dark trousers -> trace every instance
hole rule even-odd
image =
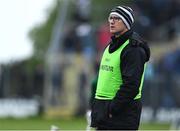
[[[95,100],[93,105],[92,107],[91,122],[91,127],[94,127],[98,130],[138,130],[140,119],[141,112],[142,106],[141,101],[139,100],[134,101],[125,106],[118,114],[114,115],[112,115],[112,118],[109,118],[109,105],[111,101],[103,100]]]

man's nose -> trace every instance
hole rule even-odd
[[[115,23],[113,19],[111,19],[110,22],[110,24],[114,24]]]

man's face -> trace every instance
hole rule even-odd
[[[122,33],[123,32],[128,29],[126,27],[125,25],[119,16],[118,16],[114,14],[113,14],[109,16],[108,21],[109,21],[110,33],[114,34],[118,32]]]

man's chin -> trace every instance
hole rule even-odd
[[[110,31],[111,34],[116,34],[116,31]]]

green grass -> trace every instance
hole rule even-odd
[[[144,123],[140,125],[139,129],[142,130],[169,130],[170,128],[170,124],[166,123]]]
[[[14,119],[8,118],[10,119],[0,119],[0,130],[50,130],[52,124],[53,125],[58,126],[59,128],[64,130],[67,129],[71,130],[74,129],[78,130],[83,129],[85,129],[86,125],[86,122],[84,118],[80,118],[58,119],[53,119],[49,120],[40,118],[20,119]]]
[[[49,119],[51,120],[41,118],[37,117],[39,118],[20,119],[14,119],[10,118],[4,119],[0,119],[0,130],[50,130],[52,124],[53,125],[57,126],[62,130],[85,130],[86,126],[86,122],[85,118],[73,118],[55,119]],[[152,123],[148,124],[144,124],[140,125],[140,130],[168,130],[169,128],[169,124],[163,124]]]

